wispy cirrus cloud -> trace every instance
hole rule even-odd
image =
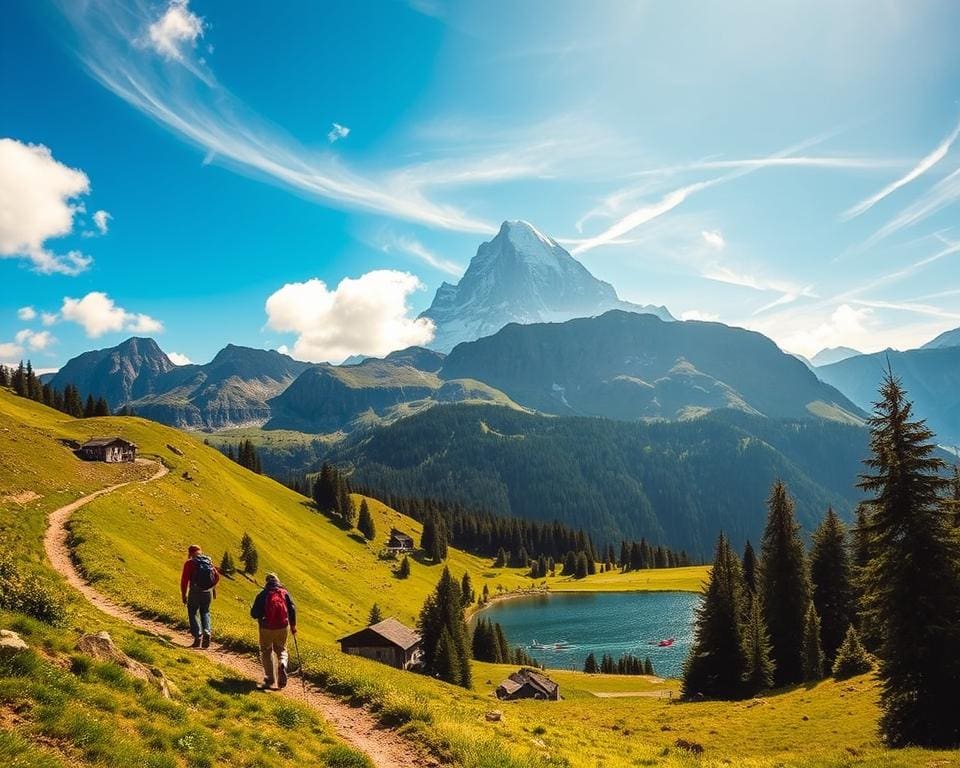
[[[877,192],[848,209],[841,214],[841,220],[849,220],[862,214],[879,202],[899,189],[914,181],[931,169],[948,155],[951,147],[960,135],[960,121],[953,130],[934,150],[924,157],[904,175],[885,186]]]
[[[334,206],[364,210],[444,229],[487,234],[495,231],[495,226],[454,206],[429,199],[424,191],[435,182],[421,165],[407,174],[402,168],[370,177],[350,169],[333,154],[309,151],[277,127],[255,114],[218,81],[208,63],[195,51],[195,43],[207,26],[189,7],[189,0],[171,0],[158,16],[156,8],[144,0],[122,5],[116,0],[91,0],[82,4],[61,0],[61,8],[78,33],[80,58],[93,77],[119,97],[205,152],[205,161],[219,161],[238,170],[287,187],[299,193],[325,201]],[[465,160],[459,175],[468,184],[471,174]],[[484,174],[486,164],[482,158],[477,160]]]
[[[388,233],[381,237],[379,246],[382,251],[386,253],[400,252],[415,257],[429,266],[456,277],[460,277],[464,272],[464,267],[433,252],[417,239],[411,236]]]

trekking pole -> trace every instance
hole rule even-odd
[[[298,659],[299,675],[301,679],[303,693],[306,697],[306,686],[304,674],[304,668],[300,652],[297,638],[297,634],[293,634],[294,643]]]

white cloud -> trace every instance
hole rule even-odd
[[[842,346],[848,346],[858,349],[863,349],[871,345],[864,343],[874,331],[872,326],[875,318],[873,311],[869,308],[856,308],[845,303],[834,309],[829,318],[814,326],[791,331],[779,339],[781,348],[796,352],[811,357],[823,348]]]
[[[411,317],[407,300],[411,293],[424,287],[413,274],[391,270],[375,270],[356,278],[344,278],[333,291],[320,279],[284,285],[267,299],[265,306],[269,327],[274,330],[299,334],[291,353],[298,359],[317,362],[326,361],[338,362],[354,354],[381,356],[391,351],[409,346],[427,344],[434,336],[434,326],[431,320]]]
[[[681,320],[691,320],[709,322],[715,322],[719,321],[720,317],[718,314],[709,313],[694,309],[682,312],[680,316]]]
[[[388,253],[396,250],[415,257],[434,268],[456,277],[461,276],[465,270],[463,266],[440,256],[432,252],[418,240],[409,236],[388,234],[383,237],[383,241],[380,247],[383,252]]]
[[[189,0],[171,0],[166,10],[161,17],[148,26],[145,43],[155,51],[167,59],[179,61],[183,60],[185,48],[194,48],[198,39],[203,35],[204,20],[189,10]]]
[[[24,348],[20,345],[13,342],[2,342],[0,345],[0,360],[4,360],[11,361],[21,357],[24,352]]]
[[[93,260],[78,251],[71,251],[63,255],[56,254],[44,247],[47,240],[69,234],[73,230],[74,214],[83,207],[74,200],[90,191],[89,178],[80,170],[67,167],[54,159],[50,150],[46,146],[26,144],[13,139],[0,139],[0,258],[27,258],[38,272],[74,275],[86,269]]]
[[[180,366],[189,365],[193,362],[187,355],[176,352],[168,352],[167,356],[175,365]]]
[[[112,219],[112,215],[104,210],[97,210],[93,215],[93,221],[100,234],[107,234],[110,220]]]
[[[57,313],[43,312],[41,315],[41,319],[42,325],[49,327],[55,324],[59,320],[59,316]]]
[[[22,321],[33,321],[37,316],[37,312],[33,307],[29,306],[18,308],[17,317]]]
[[[872,235],[860,246],[859,250],[865,250],[891,235],[902,229],[913,225],[938,212],[943,208],[960,200],[960,167],[940,181],[910,205],[905,208]]]
[[[37,351],[46,349],[57,341],[49,331],[36,332],[29,329],[24,329],[15,334],[15,340],[16,344]]]
[[[726,243],[722,232],[718,230],[703,230],[701,233],[702,238],[707,245],[717,250],[721,250],[725,248]]]
[[[327,135],[328,140],[330,143],[334,143],[339,140],[347,137],[350,133],[350,128],[334,122],[330,130]]]
[[[162,323],[144,314],[132,313],[117,305],[107,294],[100,292],[90,292],[81,299],[65,297],[60,314],[64,320],[74,322],[82,326],[89,338],[96,338],[110,332],[130,331],[136,333],[154,333],[163,331]]]
[[[948,153],[952,145],[960,135],[960,124],[959,122],[952,132],[930,153],[921,159],[908,173],[887,185],[877,192],[843,212],[841,216],[841,220],[847,220],[857,217],[897,190],[915,180],[939,163]]]

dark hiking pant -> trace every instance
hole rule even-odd
[[[187,608],[190,631],[194,638],[200,638],[201,633],[209,636],[211,632],[211,618],[210,609],[212,597],[211,591],[191,591],[187,598]]]

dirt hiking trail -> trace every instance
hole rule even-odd
[[[261,694],[267,696],[282,696],[309,704],[324,718],[341,740],[366,754],[378,768],[422,768],[440,765],[435,759],[417,750],[415,746],[391,730],[381,727],[370,713],[363,708],[352,707],[309,683],[304,693],[300,680],[293,679],[284,690]],[[68,544],[67,524],[73,512],[97,498],[128,485],[156,481],[168,473],[167,468],[160,463],[155,474],[146,480],[125,482],[105,488],[78,499],[52,512],[49,516],[44,541],[45,551],[54,569],[59,573],[93,605],[104,613],[138,629],[158,635],[185,649],[190,645],[182,632],[166,624],[144,618],[107,598],[86,582],[73,561]],[[263,676],[262,667],[254,656],[229,650],[214,641],[208,649],[195,652],[205,654],[213,661],[253,681],[260,682]],[[146,459],[136,459],[140,464],[158,464]]]

